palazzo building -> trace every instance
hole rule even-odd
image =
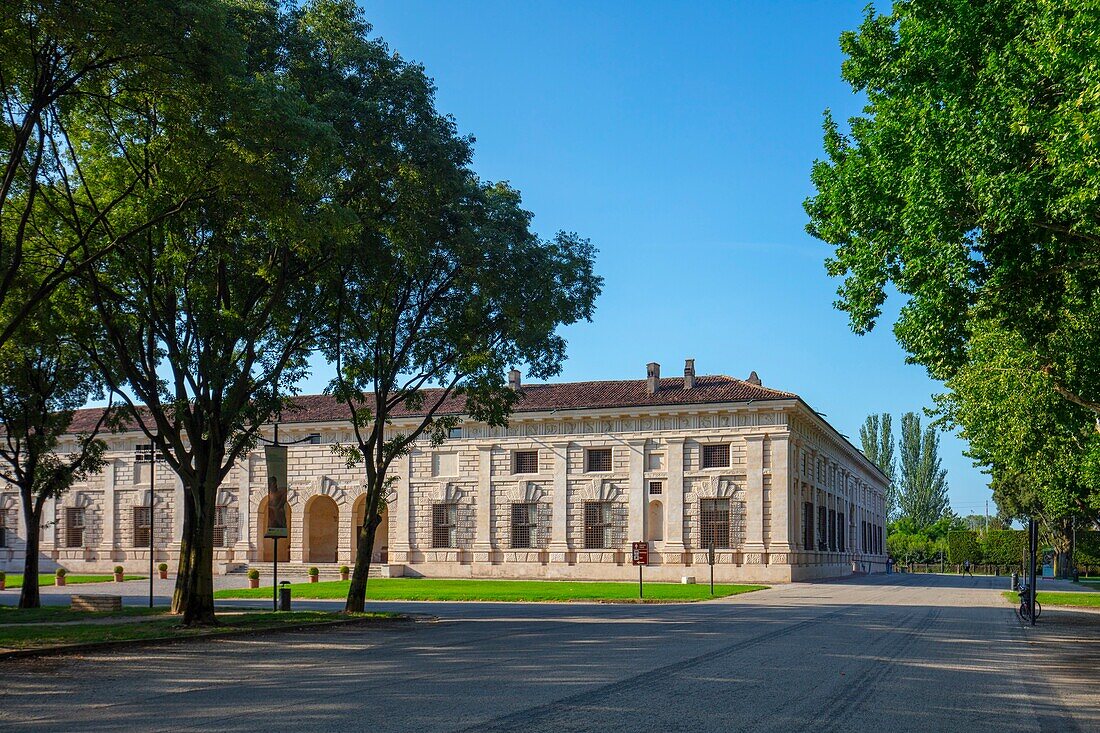
[[[647,379],[521,385],[519,372],[510,373],[510,385],[522,394],[506,429],[465,420],[438,448],[421,441],[391,469],[395,481],[375,540],[375,564],[384,576],[632,580],[631,542],[649,542],[648,580],[678,581],[687,576],[709,577],[708,546],[716,548],[716,581],[792,581],[885,570],[885,475],[797,395],[763,386],[757,377],[695,376],[693,360],[686,361],[683,377],[661,378],[659,364],[648,364]],[[105,571],[120,563],[131,573],[148,567],[151,531],[156,561],[175,565],[182,525],[183,485],[138,432],[105,435],[109,448],[105,469],[46,506],[41,547],[43,573],[61,565],[71,572]],[[315,564],[327,575],[353,561],[364,512],[363,467],[349,468],[332,447],[353,442],[345,406],[326,396],[301,396],[278,428],[282,441],[303,440],[289,448],[288,539],[278,541],[279,560],[292,572]],[[276,548],[265,534],[267,518],[264,454],[260,448],[238,462],[217,494],[215,572],[238,572],[272,562]],[[17,495],[11,486],[0,488],[0,570],[22,571],[24,530]],[[98,410],[80,410],[74,419],[74,434],[95,423]],[[398,413],[391,428],[398,432],[419,421],[416,415]],[[463,403],[457,399],[448,408],[461,414]]]

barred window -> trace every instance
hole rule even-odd
[[[584,502],[584,543],[585,549],[604,549],[613,547],[612,536],[612,502],[600,501]]]
[[[586,471],[591,472],[612,472],[612,450],[609,448],[597,448],[595,449],[589,449],[586,454]]]
[[[832,552],[837,550],[837,515],[835,510],[830,509],[828,517],[829,525],[829,548]]]
[[[815,550],[814,537],[814,516],[813,503],[804,501],[802,523],[803,527],[803,545],[806,550]]]
[[[133,547],[148,547],[150,543],[150,532],[151,508],[148,506],[132,506],[133,534]]]
[[[78,507],[70,507],[66,508],[65,517],[66,522],[65,531],[65,545],[69,548],[78,548],[84,546],[85,514],[84,508]]]
[[[726,468],[730,466],[730,448],[729,444],[713,444],[702,446],[702,468]]]
[[[135,455],[134,457],[135,463],[152,463],[155,455],[152,443],[138,443],[135,448]]]
[[[700,503],[700,538],[702,547],[709,548],[713,542],[714,548],[730,548],[730,499],[702,499]]]
[[[8,548],[7,526],[6,511],[0,509],[0,548]]]
[[[538,462],[539,454],[538,450],[527,450],[523,451],[514,451],[513,470],[513,474],[533,474],[538,473]]]
[[[227,545],[228,507],[224,505],[215,506],[214,519],[214,539],[213,541],[214,547],[224,547]]]
[[[456,546],[457,503],[441,503],[433,505],[432,524],[432,548],[452,548]]]
[[[538,504],[534,502],[528,503],[513,503],[511,514],[511,547],[515,549],[525,549],[537,547],[538,515]]]
[[[845,516],[843,512],[838,512],[837,517],[837,547],[840,552],[846,552],[846,533]]]
[[[818,550],[823,551],[827,550],[828,546],[827,509],[824,505],[818,508]]]
[[[649,484],[649,494],[652,496],[661,495],[663,492],[663,482],[659,481],[650,481]]]

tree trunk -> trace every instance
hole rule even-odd
[[[216,625],[213,591],[213,524],[214,516],[213,501],[202,501],[203,506],[197,506],[189,492],[188,511],[185,515],[184,539],[181,545],[180,574],[177,580],[173,601],[173,611],[183,615],[182,623],[186,626]],[[203,487],[202,494],[204,500],[216,495],[216,487]]]
[[[176,614],[185,614],[188,597],[188,590],[193,564],[193,534],[196,523],[193,498],[189,490],[184,490],[184,497],[182,534],[175,586],[173,592],[171,611]]]
[[[380,489],[384,478],[383,474],[376,474],[372,477],[368,476],[368,489],[365,510],[365,520],[363,530],[357,540],[357,553],[345,607],[346,613],[361,613],[364,609],[367,586],[373,551],[375,531],[382,521],[378,509],[380,498]]]
[[[31,508],[24,505],[24,523],[26,527],[24,570],[18,608],[40,608],[39,570],[40,528],[41,524],[41,507]]]

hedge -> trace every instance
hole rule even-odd
[[[968,560],[976,564],[982,561],[982,550],[979,542],[978,533],[973,531],[952,531],[947,534],[948,544],[948,561],[955,564],[963,563]]]
[[[1023,530],[989,530],[983,534],[975,531],[953,531],[948,534],[948,561],[954,564],[960,564],[969,559],[974,564],[981,563],[995,565],[1017,565],[1026,554],[1028,546],[1027,532]],[[1076,532],[1076,564],[1080,566],[1089,565],[1100,565],[1100,531],[1089,530]]]

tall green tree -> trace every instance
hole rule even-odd
[[[222,37],[217,0],[135,0],[123,3],[106,0],[11,0],[0,5],[0,282],[0,347],[54,290],[130,238],[175,215],[204,189],[201,175],[167,195],[152,196],[151,181],[171,167],[174,148],[166,138],[159,111],[165,99],[187,97],[218,60]]]
[[[331,125],[308,100],[299,82],[310,70],[309,60],[293,55],[297,11],[271,2],[227,6],[225,64],[209,80],[203,95],[182,110],[164,109],[165,124],[176,124],[169,138],[188,142],[175,150],[174,167],[184,182],[199,171],[208,183],[206,195],[175,217],[126,242],[91,269],[83,284],[105,335],[89,349],[112,391],[127,405],[129,418],[149,439],[184,484],[183,535],[172,608],[189,625],[215,624],[212,572],[216,491],[239,457],[256,444],[262,426],[271,422],[304,374],[321,318],[323,270],[339,243],[340,208],[331,200],[335,141]],[[179,183],[171,176],[157,184],[170,191]]]
[[[977,328],[988,322],[1017,336],[1058,395],[1100,417],[1100,352],[1095,343],[1068,337],[1073,322],[1096,318],[1100,278],[1100,88],[1100,7],[1088,0],[898,0],[885,15],[870,8],[860,28],[841,36],[843,78],[867,100],[862,114],[849,120],[846,129],[826,113],[824,158],[813,165],[812,180],[817,192],[806,203],[810,233],[835,247],[827,272],[844,278],[837,307],[847,312],[853,329],[860,334],[874,328],[890,284],[907,298],[893,331],[904,348],[937,379],[950,379],[967,360],[967,347]]]
[[[916,413],[908,412],[902,416],[901,424],[900,455],[900,479],[898,493],[899,515],[918,530],[928,527],[949,513],[949,503],[946,470],[941,467],[941,460],[938,454],[939,439],[935,427],[930,425],[922,431],[920,418]]]
[[[112,412],[109,407],[102,412],[100,420],[89,432],[74,436],[68,435],[75,410],[103,393],[102,379],[73,338],[86,328],[86,315],[75,312],[63,286],[21,323],[0,349],[0,477],[17,489],[25,528],[23,578],[18,607],[35,608],[41,604],[38,581],[43,510],[47,501],[61,497],[74,483],[102,469],[106,444],[97,436],[108,424]]]
[[[897,502],[895,483],[896,471],[896,462],[894,452],[894,438],[892,432],[892,416],[888,413],[868,415],[859,432],[863,454],[882,471],[889,481],[887,492],[887,516],[892,517],[896,514]]]

